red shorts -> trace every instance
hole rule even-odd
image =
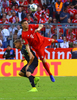
[[[34,48],[37,54],[40,58],[42,61],[45,57],[45,47],[51,45],[52,41],[52,39],[50,38],[44,37],[44,39],[39,45],[38,43],[36,47],[34,47]]]

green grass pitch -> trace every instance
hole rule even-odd
[[[34,93],[30,93],[27,91],[31,89],[31,86],[28,79],[23,77],[0,77],[0,100],[77,100],[77,77],[55,77],[56,81],[57,82],[52,83],[54,82],[51,82],[49,77],[40,77],[40,80],[38,85],[37,86],[38,92]]]

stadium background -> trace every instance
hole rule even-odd
[[[0,0],[0,87],[0,99],[8,100],[12,99],[13,100],[25,100],[23,99],[30,100],[56,100],[77,100],[77,74],[77,62],[74,58],[72,61],[71,56],[71,50],[74,46],[77,40],[77,0],[61,0],[61,4],[63,2],[61,11],[58,13],[55,7],[57,1],[60,1],[60,0],[13,0]],[[26,19],[29,23],[30,24],[35,24],[40,23],[44,24],[44,28],[40,31],[40,34],[46,37],[48,37],[56,39],[65,39],[65,43],[63,44],[57,44],[55,43],[50,46],[46,47],[45,51],[46,55],[47,61],[50,67],[50,69],[53,74],[54,75],[56,80],[55,84],[51,83],[47,73],[43,67],[41,62],[39,59],[39,63],[38,67],[33,74],[36,76],[46,76],[44,77],[39,77],[41,78],[38,86],[37,87],[39,91],[38,93],[32,94],[27,93],[30,87],[30,85],[26,79],[21,77],[17,77],[18,75],[19,70],[21,69],[26,62],[22,63],[21,62],[22,56],[20,50],[15,49],[14,45],[13,43],[15,39],[20,38],[21,40],[21,33],[22,29],[20,25],[20,21],[24,19]],[[2,58],[4,51],[5,51],[8,44],[10,44],[13,49],[15,50],[16,56],[14,60],[6,60]],[[39,11],[37,11],[34,13],[31,12],[27,6],[31,3],[37,3],[35,4],[39,5]],[[66,16],[66,20],[63,21],[59,18],[65,16],[64,13],[67,15],[69,14],[69,16],[70,17]],[[62,11],[66,8],[67,8],[67,11],[66,12]],[[58,14],[58,19],[57,17]],[[60,76],[58,77],[55,76]]]

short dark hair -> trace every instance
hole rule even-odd
[[[21,24],[24,24],[22,23],[28,20],[23,20],[22,19]]]
[[[22,42],[20,41],[22,40],[18,39],[14,41],[14,44],[19,42],[20,43]]]
[[[63,11],[64,9],[64,11],[67,10],[67,7],[64,7]]]
[[[7,47],[12,47],[9,45],[7,45]]]

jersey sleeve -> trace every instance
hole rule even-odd
[[[27,45],[28,43],[27,39],[24,40],[23,38],[23,41],[24,45]]]
[[[32,24],[32,27],[33,29],[37,29],[39,26],[39,24]]]

